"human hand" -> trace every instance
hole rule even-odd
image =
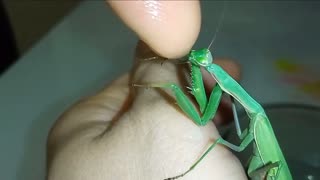
[[[96,180],[115,179],[119,180],[136,179],[156,179],[160,180],[177,175],[187,170],[213,141],[220,135],[212,122],[202,128],[196,125],[179,110],[169,97],[170,92],[161,91],[153,88],[131,88],[130,83],[143,84],[162,82],[175,82],[181,85],[180,79],[177,75],[177,68],[172,62],[166,62],[162,64],[149,61],[141,63],[131,75],[127,74],[121,77],[99,93],[93,96],[81,101],[61,116],[51,131],[48,141],[48,179],[53,180],[65,180],[92,179]],[[245,175],[239,162],[228,149],[218,145],[196,168],[184,177],[184,179],[245,179]],[[149,56],[154,56],[142,42],[138,47],[136,57]],[[227,65],[221,64],[229,72]],[[216,59],[216,63],[223,62]]]
[[[213,123],[209,123],[206,127],[198,127],[188,118],[171,102],[166,93],[170,94],[169,91],[161,91],[151,88],[132,88],[130,83],[144,84],[162,82],[174,82],[181,84],[180,78],[178,78],[176,65],[169,63],[160,64],[149,61],[141,63],[131,75],[127,74],[112,83],[105,89],[93,96],[79,102],[62,115],[51,130],[48,141],[48,179],[70,180],[87,179],[101,180],[110,179],[124,180],[131,179],[163,179],[177,175],[188,169],[199,157],[204,151],[219,135]],[[247,179],[240,164],[228,149],[218,145],[197,167],[182,179]],[[214,61],[226,69],[230,74],[239,74],[233,62],[216,60]],[[142,42],[138,47],[136,57],[155,56]],[[171,53],[159,50],[165,54]],[[209,84],[213,87],[211,79]]]

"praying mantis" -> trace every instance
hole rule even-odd
[[[250,160],[247,172],[249,177],[254,180],[261,180],[265,179],[270,180],[291,180],[292,178],[290,171],[267,116],[264,111],[261,105],[252,98],[232,77],[219,66],[216,64],[212,63],[213,59],[212,55],[209,49],[206,48],[198,50],[193,50],[189,53],[188,60],[191,66],[191,90],[200,108],[201,117],[191,102],[179,86],[173,83],[141,85],[133,85],[136,86],[144,86],[156,88],[168,88],[172,90],[176,99],[177,103],[181,110],[199,126],[205,126],[214,116],[217,110],[223,92],[227,93],[239,102],[244,108],[250,118],[249,127],[242,131],[239,126],[236,126],[238,135],[241,141],[240,145],[235,145],[227,141],[222,138],[218,138],[188,170],[177,176],[165,179],[166,180],[173,180],[182,177],[194,169],[201,161],[216,145],[221,144],[235,151],[240,152],[244,150],[250,143],[253,143],[253,154]],[[217,83],[213,89],[208,100],[205,91],[202,77],[201,68],[203,68],[210,73]]]
[[[199,126],[205,126],[215,115],[221,99],[223,92],[227,93],[240,103],[244,108],[250,120],[247,128],[243,132],[236,117],[235,122],[237,134],[241,141],[239,145],[235,145],[221,138],[216,139],[213,143],[188,170],[176,176],[164,180],[173,180],[184,176],[194,169],[216,145],[221,144],[235,151],[240,152],[244,150],[249,144],[253,143],[253,154],[250,159],[247,172],[249,177],[253,180],[292,180],[292,176],[284,156],[275,135],[269,120],[262,106],[247,93],[238,82],[234,80],[231,76],[218,65],[213,63],[213,58],[209,49],[215,39],[218,32],[225,13],[226,2],[224,5],[224,9],[214,36],[208,48],[196,50],[191,50],[186,61],[190,64],[191,70],[191,92],[199,106],[200,115],[191,101],[177,84],[173,83],[158,84],[140,85],[134,84],[134,86],[142,87],[165,88],[173,91],[177,103],[183,112]],[[205,90],[202,77],[201,68],[205,69],[216,80],[217,84],[213,89],[208,100]]]

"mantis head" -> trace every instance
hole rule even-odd
[[[190,54],[189,52],[188,60],[192,63],[202,66],[206,67],[212,63],[213,59],[211,52],[210,53],[209,49],[204,48],[204,49],[195,50],[191,50]]]

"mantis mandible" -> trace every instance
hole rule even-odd
[[[222,138],[218,138],[196,162],[185,172],[177,176],[165,179],[166,180],[173,180],[182,177],[194,169],[197,165],[217,144],[221,144],[235,151],[240,152],[244,150],[253,141],[253,154],[249,163],[248,170],[248,176],[254,180],[268,179],[273,180],[291,180],[292,178],[290,171],[267,116],[264,111],[261,105],[252,98],[231,76],[220,67],[212,62],[213,58],[209,49],[201,49],[199,50],[192,50],[188,56],[188,60],[191,65],[191,90],[200,108],[201,117],[191,102],[179,86],[173,83],[161,84],[150,84],[145,86],[149,87],[168,88],[172,90],[176,99],[177,103],[184,113],[194,121],[198,126],[204,126],[214,117],[221,98],[222,92],[226,92],[238,101],[245,109],[250,119],[249,127],[242,132],[238,126],[237,129],[237,133],[241,141],[239,146],[233,144],[227,141]],[[205,92],[200,68],[202,67],[207,71],[208,71],[216,81],[217,85],[214,87],[208,101]],[[134,85],[138,87],[142,85]]]

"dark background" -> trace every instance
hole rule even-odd
[[[4,5],[2,1],[0,1],[0,50],[1,48],[0,55],[0,75],[12,64],[16,61],[19,55],[15,41],[14,35],[12,29],[7,13],[4,7]]]

